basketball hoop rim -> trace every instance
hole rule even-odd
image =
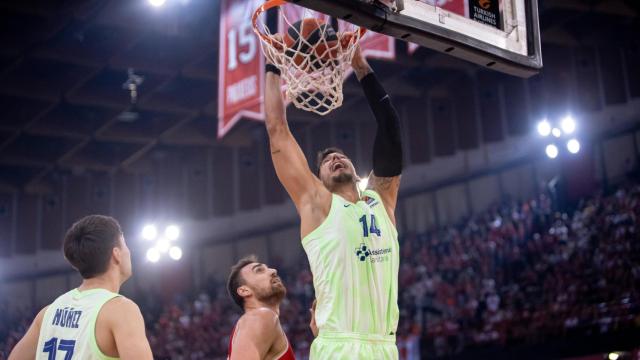
[[[258,19],[260,15],[267,10],[289,3],[285,0],[268,0],[263,4],[258,7],[255,11],[252,17],[252,23],[255,33],[265,42],[272,46],[273,46],[273,42],[271,38],[260,31],[258,27]],[[363,27],[359,27],[359,39],[361,39],[365,33],[366,33],[367,29]]]

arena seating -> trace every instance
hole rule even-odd
[[[398,333],[398,342],[402,359],[418,359],[420,353],[427,358],[448,357],[492,344],[504,346],[523,344],[543,346],[554,339],[579,339],[593,335],[616,334],[640,329],[640,224],[640,184],[624,185],[608,196],[596,194],[580,203],[571,214],[557,212],[547,193],[525,202],[506,201],[457,224],[422,233],[404,233],[401,239],[400,302],[401,318]],[[145,294],[135,299],[142,308],[154,354],[158,359],[225,359],[230,331],[240,312],[229,300],[223,282],[210,279],[204,288],[189,294],[178,294],[170,303],[158,303],[159,296]],[[313,299],[312,277],[305,259],[301,258],[294,266],[283,267],[277,258],[270,265],[277,268],[288,288],[288,296],[282,307],[281,322],[293,345],[299,359],[307,359],[312,336],[308,326],[310,305]],[[6,310],[7,302],[0,302],[0,358],[6,355],[28,327],[35,308],[13,313]]]

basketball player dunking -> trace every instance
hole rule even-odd
[[[41,310],[24,336],[15,347],[9,356],[9,360],[36,359],[46,360],[57,359],[91,359],[101,360],[114,358],[144,360],[153,358],[145,332],[143,317],[137,305],[132,301],[118,294],[120,287],[132,274],[130,253],[123,236],[120,226],[116,220],[108,216],[90,215],[73,224],[66,234],[64,241],[64,256],[83,278],[82,285],[58,297],[53,303]]]
[[[232,267],[227,284],[228,291],[235,303],[243,309],[244,313],[236,323],[229,341],[228,359],[233,360],[296,360],[291,346],[281,327],[279,319],[280,305],[286,294],[286,289],[275,269],[269,268],[264,264],[258,262],[256,256],[249,256],[240,260]]]
[[[330,148],[318,153],[316,175],[310,170],[306,159],[288,126],[281,91],[281,84],[278,68],[271,64],[267,65],[265,96],[266,123],[274,166],[278,177],[294,202],[301,220],[301,238],[313,275],[316,299],[315,319],[319,332],[311,347],[310,359],[398,359],[395,337],[399,314],[397,302],[399,259],[399,247],[394,215],[402,167],[402,149],[399,120],[389,98],[358,48],[351,64],[362,86],[377,123],[373,152],[373,168],[366,191],[360,192],[357,186],[358,178],[351,160],[338,148]]]

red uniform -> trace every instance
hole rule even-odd
[[[293,350],[289,341],[285,334],[283,333],[284,336],[287,341],[287,349],[280,355],[275,359],[279,360],[295,360],[295,356]],[[227,360],[231,358],[232,350],[233,338],[235,334],[235,325],[230,336],[229,345],[228,356]]]

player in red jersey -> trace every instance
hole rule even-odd
[[[286,294],[286,288],[277,274],[277,270],[270,268],[259,262],[255,256],[249,256],[238,261],[231,269],[227,284],[228,291],[234,302],[240,306],[244,312],[236,324],[230,337],[228,357],[229,360],[295,360],[293,350],[279,322],[280,304]]]

